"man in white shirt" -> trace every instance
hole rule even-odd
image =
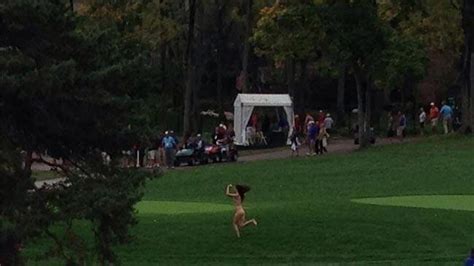
[[[334,121],[329,113],[328,113],[325,118],[324,123],[326,130],[328,134],[331,134],[332,128],[334,124]]]

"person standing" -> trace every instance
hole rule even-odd
[[[323,123],[320,127],[317,139],[317,143],[316,146],[317,146],[316,150],[317,154],[321,154],[322,155],[325,151],[327,154],[327,139],[329,136],[329,134],[327,132],[324,124]]]
[[[323,124],[325,120],[326,116],[326,115],[323,110],[320,110],[318,115],[318,119],[319,125]]]
[[[304,133],[308,133],[309,125],[309,124],[312,120],[314,123],[314,119],[312,115],[308,112],[307,114],[306,112],[306,118],[305,116],[304,124],[306,132]]]
[[[327,115],[326,113],[326,117],[324,121],[324,126],[327,132],[328,133],[332,133],[332,129],[334,125],[334,121],[331,116],[329,112]]]
[[[394,117],[392,113],[393,112],[388,112],[387,121],[388,121],[387,128],[387,137],[391,140],[394,136],[395,134],[393,130],[393,123]]]
[[[432,132],[435,133],[436,131],[437,126],[439,117],[439,110],[437,106],[436,106],[434,102],[431,102],[431,106],[429,114],[429,118],[431,122]]]
[[[250,126],[251,126],[255,128],[257,128],[258,120],[258,115],[257,113],[253,113],[250,120],[250,124],[249,122]]]
[[[290,138],[291,144],[292,157],[296,154],[297,158],[299,155],[299,146],[301,145],[299,139],[299,134],[298,134],[296,129],[294,129],[292,134]]]
[[[405,130],[407,123],[405,114],[402,112],[398,112],[398,119],[399,123],[397,129],[397,137],[401,140],[403,140],[404,136]]]
[[[424,135],[424,130],[425,124],[427,117],[426,113],[424,109],[425,108],[420,108],[419,120],[420,130],[420,134],[423,135]]]
[[[440,111],[440,114],[442,118],[443,122],[444,133],[447,134],[449,133],[452,128],[451,121],[452,123],[453,112],[452,108],[448,105],[447,105],[445,101],[442,102],[442,107]]]
[[[294,129],[298,136],[299,137],[301,137],[303,132],[303,127],[302,122],[298,114],[296,114],[294,118]]]
[[[165,157],[166,163],[168,169],[173,168],[174,168],[173,163],[174,163],[175,149],[177,145],[175,138],[169,133],[171,132],[166,132],[166,134],[164,137],[162,142],[165,153]]]
[[[308,126],[308,136],[309,150],[307,154],[308,155],[315,155],[316,142],[316,138],[318,134],[317,129],[317,128],[314,121],[309,121]]]

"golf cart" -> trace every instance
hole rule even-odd
[[[237,149],[235,147],[231,140],[225,139],[221,139],[223,140],[217,140],[215,144],[210,145],[206,147],[204,153],[207,157],[208,158],[214,162],[231,161],[229,162],[237,161],[238,155]]]
[[[190,167],[198,163],[201,164],[208,164],[208,156],[205,152],[204,143],[200,138],[199,134],[196,139],[191,141],[183,148],[177,151],[175,156],[174,165],[177,167],[183,163],[187,163]]]

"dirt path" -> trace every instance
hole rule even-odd
[[[276,148],[265,150],[260,150],[256,151],[250,150],[241,152],[241,156],[239,158],[239,162],[248,162],[266,160],[283,159],[291,157],[291,152],[289,147],[284,147],[280,148]],[[358,149],[358,145],[354,145],[353,139],[334,139],[329,142],[328,149],[329,154],[341,154],[354,152]],[[376,146],[401,143],[397,140],[391,140],[386,138],[384,139],[377,139]],[[49,180],[45,180],[35,182],[36,187],[40,187],[46,184],[53,184],[62,180],[63,179],[53,179]],[[39,171],[48,171],[51,169],[45,165],[35,164],[32,170]],[[302,146],[300,149],[300,156],[305,156],[308,150],[307,146]],[[186,167],[180,167],[177,169],[191,169],[192,167],[184,166]],[[411,142],[417,139],[405,139],[404,142]],[[200,166],[193,166],[196,167]]]
[[[239,158],[239,162],[248,162],[262,160],[268,160],[290,158],[291,156],[291,152],[289,148],[283,148],[278,150],[274,149],[267,152],[263,151],[259,153],[255,154],[242,154]],[[353,139],[338,139],[330,141],[327,148],[329,154],[333,154],[350,153],[357,150],[359,146],[354,144]],[[378,146],[392,144],[396,144],[401,143],[397,140],[383,139],[377,139],[375,146]],[[300,156],[305,156],[308,151],[307,145],[300,148]],[[410,142],[415,139],[405,139],[404,142]]]

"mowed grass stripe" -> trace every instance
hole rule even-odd
[[[352,200],[353,202],[358,203],[387,206],[408,207],[423,208],[440,209],[449,210],[470,211],[474,211],[474,195],[421,195],[417,196],[409,196],[387,197],[377,198],[355,199]]]
[[[143,201],[137,204],[136,209],[140,215],[165,214],[169,215],[180,214],[205,213],[209,213],[225,211],[232,211],[232,206],[225,204],[220,204],[200,202],[185,202],[163,201]]]

